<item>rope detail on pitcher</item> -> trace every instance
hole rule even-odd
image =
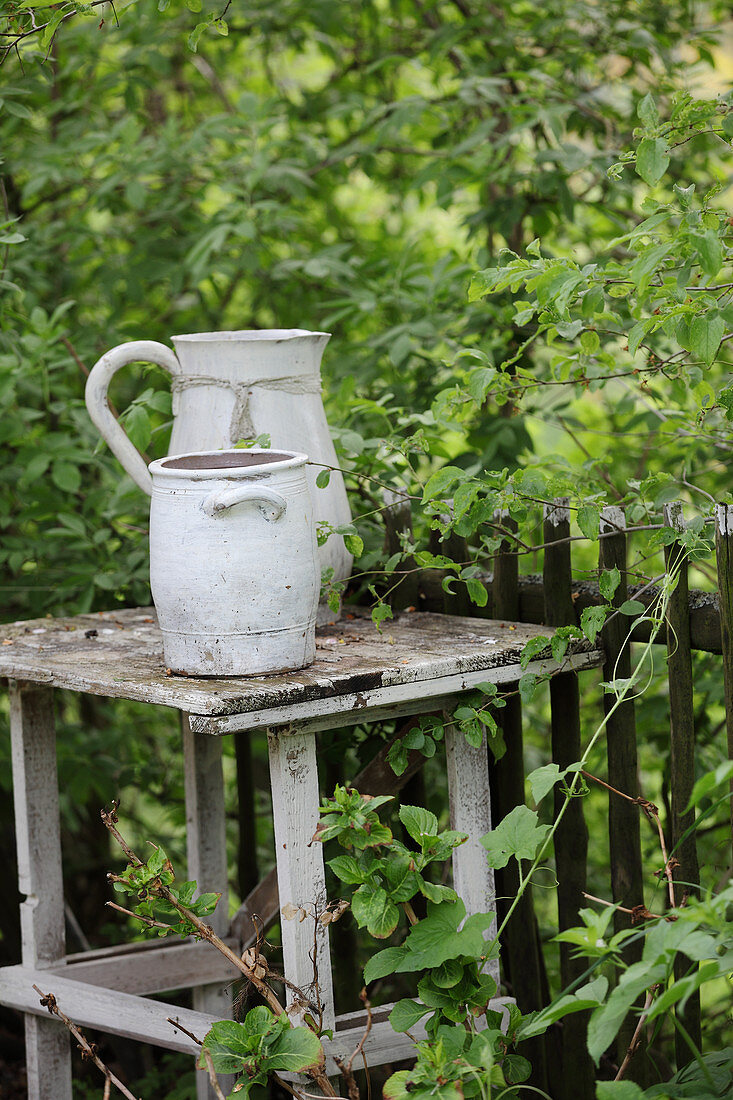
[[[252,439],[258,434],[252,420],[249,408],[250,392],[256,388],[285,391],[295,394],[321,394],[321,382],[320,373],[316,372],[315,376],[285,376],[232,382],[209,376],[191,376],[177,377],[172,380],[173,410],[176,415],[179,396],[185,391],[201,386],[213,386],[234,392],[235,399],[230,424],[230,439],[233,444],[241,439]]]
[[[314,377],[302,376],[288,376],[232,382],[210,376],[179,376],[172,379],[171,387],[174,394],[180,393],[188,389],[200,386],[213,386],[235,391],[247,390],[257,387],[279,390],[289,390],[300,393],[320,394],[322,389],[320,374]]]

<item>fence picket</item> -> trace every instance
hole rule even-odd
[[[580,924],[579,909],[585,904],[583,894],[586,889],[588,837],[581,798],[573,798],[556,831],[554,842],[558,889],[558,921],[560,931]],[[575,624],[576,619],[571,590],[570,514],[568,498],[561,498],[545,508],[543,540],[546,544],[543,573],[546,624],[552,627]],[[578,675],[572,671],[558,674],[550,682],[552,759],[562,770],[581,758],[581,740]],[[572,1070],[574,1096],[581,1100],[595,1098],[595,1071],[586,1046],[588,1013],[578,1013],[565,1019],[562,1032],[563,1062],[566,1074]],[[574,952],[570,944],[560,943],[560,969],[562,986],[567,987],[584,973],[587,962],[573,957]],[[557,785],[554,792],[554,814],[558,814],[566,798]]]
[[[733,760],[733,505],[720,504],[716,508],[716,552],[720,609],[720,616],[726,720],[728,756]],[[733,797],[731,803],[731,834],[733,837]],[[733,780],[730,787],[733,794]]]
[[[613,901],[629,909],[644,903],[639,808],[626,799],[609,794],[609,842]],[[632,700],[625,700],[610,716],[606,727],[608,784],[632,798],[638,797],[637,754],[635,711]],[[628,597],[626,520],[623,510],[617,506],[604,507],[601,517],[599,563],[602,570],[619,569],[621,579],[612,602],[618,608]],[[604,681],[628,679],[631,669],[630,645],[626,641],[629,621],[624,615],[614,615],[604,626],[602,633],[605,656],[603,668]],[[621,1027],[617,1039],[617,1060],[622,1062],[637,1022],[635,1016],[629,1016]],[[627,1076],[641,1086],[645,1084],[645,1060],[637,1057],[632,1060]],[[641,960],[642,939],[626,945],[623,954],[628,965]],[[615,910],[614,919],[615,932],[632,926],[630,914]],[[614,700],[613,695],[603,694],[604,708],[608,715]]]
[[[505,931],[502,946],[502,968],[511,983],[512,992],[523,1013],[538,1009],[549,1000],[549,988],[539,937],[539,933],[530,885],[525,891]],[[517,806],[525,804],[525,773],[523,751],[522,710],[517,683],[506,684],[507,698],[505,707],[496,711],[495,716],[504,736],[506,751],[502,758],[490,764],[491,797],[497,823]],[[518,559],[510,540],[505,539],[494,561],[492,592],[494,617],[498,620],[513,622],[518,620],[519,607],[518,586]],[[517,862],[511,859],[506,868],[496,871],[497,910],[500,921],[518,890],[519,878]],[[533,1048],[527,1055],[533,1067],[532,1084],[548,1092],[549,1070],[557,1065],[556,1059],[548,1059],[548,1043],[541,1040],[531,1040]],[[496,518],[507,530],[516,530],[516,523],[504,514]]]
[[[395,490],[385,489],[382,494],[386,507],[383,515],[385,527],[385,550],[390,557],[396,553],[403,551],[403,536],[411,539],[413,530],[411,506],[409,498]],[[390,583],[400,582],[388,598],[394,608],[401,609],[411,606],[417,607],[419,603],[419,572],[409,572],[415,569],[415,559],[410,556],[396,567],[401,572]]]
[[[684,833],[694,822],[694,810],[685,813],[695,779],[695,737],[692,664],[690,640],[687,557],[682,542],[676,541],[665,548],[665,565],[668,573],[678,571],[678,582],[670,597],[667,615],[668,675],[670,707],[670,780],[671,802],[671,840],[679,866],[673,876],[681,883],[675,887],[675,900],[679,905],[688,893],[695,892],[700,880],[695,832],[682,840]],[[684,1010],[680,1015],[685,1028],[699,1050],[701,1043],[700,995],[697,990],[688,1000]],[[680,533],[684,532],[682,505],[677,502],[666,506],[664,512],[665,523]],[[692,1059],[689,1047],[680,1034],[675,1032],[675,1050],[678,1070]],[[694,965],[686,956],[678,955],[675,961],[675,977],[680,980]]]

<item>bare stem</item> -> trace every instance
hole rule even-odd
[[[641,905],[632,909],[622,906],[610,901],[583,892],[583,897],[590,901],[609,907],[614,907],[634,918],[634,924],[646,919],[654,919],[671,921],[675,919],[650,912],[645,906]]]
[[[407,916],[408,920],[411,925],[414,925],[418,923],[418,919],[410,902],[406,901],[407,902],[403,902],[403,908]]]
[[[625,1073],[632,1058],[640,1046],[641,1034],[650,1008],[656,992],[660,986],[654,984],[647,993],[643,1011],[640,1017],[623,1061],[615,1078],[616,1081],[621,1080]]]
[[[204,1049],[203,1054],[207,1068],[211,1086],[218,1100],[226,1100],[218,1082],[215,1071],[212,1056],[208,1049]]]
[[[202,1041],[179,1022],[177,1018],[167,1017],[166,1019],[173,1027],[186,1035],[199,1046],[203,1045]]]
[[[367,997],[366,987],[363,987],[359,995],[367,1013],[367,1020],[364,1033],[360,1041],[351,1056],[347,1065],[348,1072],[351,1073],[354,1060],[362,1051],[372,1027],[372,1019],[371,1004]]]
[[[104,905],[142,922],[150,927],[155,927],[163,929],[168,929],[171,927],[163,922],[160,922],[148,917],[138,914],[111,901],[107,901]]]
[[[653,803],[642,797],[633,797],[621,791],[583,769],[582,773],[586,778],[594,781],[616,795],[639,806],[643,811],[649,820],[655,824],[657,831],[664,863],[664,874],[667,880],[671,908],[676,906],[673,877],[672,873],[673,863],[668,856],[666,846],[663,829],[660,821],[658,807]]]
[[[54,993],[45,993],[34,983],[33,988],[39,995],[42,1005],[48,1009],[49,1013],[59,1018],[76,1040],[79,1047],[83,1054],[94,1063],[104,1076],[106,1081],[104,1095],[108,1098],[110,1082],[129,1100],[138,1100],[116,1076],[111,1072],[98,1055],[95,1048],[87,1040],[79,1028],[59,1009]]]
[[[155,894],[169,903],[188,921],[194,926],[198,935],[211,944],[222,954],[241,972],[260,994],[277,1017],[284,1014],[285,1010],[271,988],[215,933],[213,929],[196,914],[181,904],[176,896],[169,888],[158,881],[154,888]],[[142,866],[142,862],[125,841],[116,827],[118,803],[114,803],[111,811],[101,810],[101,817],[105,826],[120,846],[131,864],[136,867]],[[334,1088],[322,1068],[307,1071],[310,1077],[325,1095],[333,1097],[337,1095]]]

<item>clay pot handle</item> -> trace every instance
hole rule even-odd
[[[262,487],[242,485],[233,488],[213,490],[203,501],[202,508],[205,514],[211,517],[218,516],[228,509],[240,503],[249,502],[256,504],[267,521],[272,522],[278,521],[287,509],[287,501],[281,494],[273,490]]]
[[[181,369],[174,352],[162,343],[142,340],[119,345],[104,354],[93,367],[87,380],[85,398],[89,415],[114,454],[135,483],[148,495],[152,495],[152,480],[145,461],[134,446],[109,408],[107,391],[114,374],[125,365],[137,361],[150,362],[162,367],[174,377],[180,374]]]

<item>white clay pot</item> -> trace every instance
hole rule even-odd
[[[151,589],[163,637],[165,665],[174,672],[204,676],[253,675],[304,668],[315,659],[315,626],[320,577],[312,504],[305,472],[306,454],[253,449],[201,452],[164,458],[149,465],[152,487],[150,526]]]
[[[269,433],[273,450],[306,451],[312,462],[334,467],[338,465],[321,398],[320,362],[330,334],[299,329],[273,329],[213,332],[172,336],[175,352],[162,343],[144,340],[119,345],[106,353],[93,367],[86,384],[86,404],[92,420],[134,482],[149,495],[152,487],[146,465],[109,408],[107,389],[117,371],[129,363],[143,361],[157,364],[171,374],[174,418],[169,450],[172,455],[232,447],[241,440]],[[314,517],[335,527],[352,521],[342,474],[333,471],[327,486],[320,490],[315,483],[322,466],[311,465],[307,473],[314,504]],[[353,561],[340,535],[332,535],[318,553],[322,570],[338,583],[349,578]],[[321,609],[321,621],[333,620],[333,614],[325,605]]]

